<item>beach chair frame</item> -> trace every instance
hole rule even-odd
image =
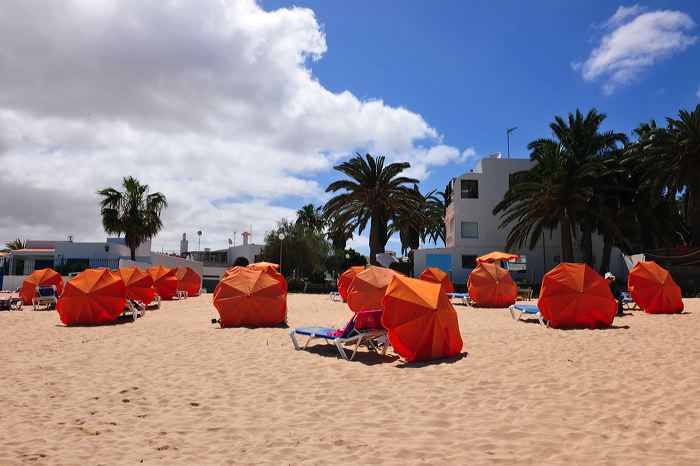
[[[341,297],[339,292],[338,291],[334,291],[329,293],[329,299],[332,301],[342,301],[342,297]]]
[[[516,321],[520,321],[524,315],[535,316],[538,320],[540,324],[546,327],[549,327],[549,321],[546,321],[537,307],[533,305],[521,305],[515,304],[510,306],[509,305],[509,309],[512,319]],[[533,307],[536,308],[537,312],[532,312],[529,310]],[[516,311],[518,311],[518,314],[516,318]]]
[[[55,306],[58,300],[57,293],[57,289],[55,285],[45,286],[36,286],[36,296],[32,298],[33,311],[39,310],[43,310],[40,307],[45,306],[44,310],[49,310],[52,305]],[[50,288],[52,292],[52,295],[45,294]]]
[[[452,299],[460,299],[463,305],[472,307],[474,306],[474,302],[470,297],[468,293],[446,293],[452,302]]]

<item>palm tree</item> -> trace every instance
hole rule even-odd
[[[652,203],[664,202],[674,204],[678,195],[687,194],[687,217],[690,228],[690,243],[695,246],[700,246],[700,103],[692,111],[680,110],[677,119],[666,117],[666,127],[657,127],[654,121],[639,126],[634,132],[640,139],[627,148],[628,162],[639,177],[639,189],[653,194]]]
[[[20,238],[18,238],[10,242],[5,245],[7,249],[11,251],[15,250],[24,249],[26,246],[26,241],[23,242]]]
[[[598,112],[594,107],[585,115],[578,109],[574,112],[569,112],[567,120],[560,116],[555,116],[554,121],[549,125],[555,139],[541,139],[534,141],[527,147],[531,150],[536,149],[539,145],[554,142],[559,143],[567,153],[567,164],[574,170],[581,169],[585,164],[603,162],[612,154],[619,150],[618,145],[627,143],[627,137],[622,133],[616,133],[612,131],[601,132],[600,128],[607,115]],[[582,235],[582,248],[585,262],[589,265],[593,265],[592,235],[597,225],[599,204],[595,202],[595,197],[592,197],[590,203],[578,213],[577,218],[581,225]],[[606,182],[599,176],[606,171],[598,172],[593,171],[594,176],[585,181],[593,188],[595,192],[607,186]]]
[[[440,239],[445,245],[446,237],[445,219],[447,206],[447,197],[445,192],[438,192],[435,190],[424,196],[424,205],[426,221],[426,227],[422,235],[422,241],[425,242],[428,238],[436,244]]]
[[[512,223],[516,224],[507,236],[506,249],[516,247],[521,248],[527,243],[529,249],[533,249],[545,230],[551,231],[558,226],[560,229],[563,261],[571,263],[574,259],[572,237],[572,229],[576,224],[576,214],[583,210],[593,195],[593,190],[586,182],[600,170],[599,164],[590,163],[579,166],[568,151],[563,146],[552,141],[541,141],[531,148],[531,158],[535,163],[531,170],[515,173],[517,183],[507,191],[502,201],[497,204],[493,210],[494,216],[502,211],[500,228],[504,228]]]
[[[342,216],[333,216],[327,220],[328,228],[326,235],[331,242],[334,251],[345,250],[347,245],[347,241],[353,238],[354,234],[353,233],[357,227],[357,225],[351,212],[347,212]]]
[[[131,260],[135,260],[135,251],[142,243],[154,237],[163,227],[160,215],[163,208],[167,207],[166,197],[160,192],[149,194],[149,186],[141,183],[133,177],[125,177],[122,183],[123,193],[111,187],[96,191],[102,198],[100,203],[103,227],[108,234],[124,235],[126,245],[130,248]]]
[[[312,204],[307,204],[297,211],[297,215],[296,226],[318,232],[322,231],[324,228],[326,223],[323,217],[322,207],[317,208]]]
[[[368,154],[364,156],[357,154],[357,156],[333,168],[347,175],[349,179],[335,181],[327,187],[326,192],[339,192],[324,205],[324,215],[327,220],[335,217],[350,220],[358,226],[360,234],[370,222],[370,235],[369,242],[371,263],[376,264],[376,255],[383,252],[388,239],[388,223],[399,212],[414,212],[421,199],[410,186],[419,182],[415,179],[399,175],[410,167],[409,163],[392,163],[385,166],[385,157],[381,156],[375,158]]]

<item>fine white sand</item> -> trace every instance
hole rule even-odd
[[[98,327],[69,328],[62,326],[55,311],[0,312],[1,373],[0,390],[0,464],[188,464],[487,463],[562,464],[567,463],[700,464],[700,299],[685,300],[686,311],[680,315],[646,315],[638,311],[616,320],[613,329],[564,331],[543,328],[534,321],[513,322],[507,310],[477,309],[456,305],[465,344],[463,357],[438,363],[405,365],[392,353],[385,357],[364,351],[355,362],[342,361],[333,347],[320,345],[307,352],[295,352],[285,329],[220,329],[209,320],[217,315],[209,295],[166,303],[140,320]],[[289,295],[289,326],[320,324],[341,326],[351,315],[346,306],[317,295]]]

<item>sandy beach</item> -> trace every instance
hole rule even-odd
[[[700,328],[700,299],[685,300],[685,312],[680,315],[646,315],[638,310],[616,320],[612,329],[564,331],[545,329],[534,321],[514,322],[506,309],[477,309],[456,305],[466,352],[459,358],[430,364],[404,364],[390,351],[386,357],[363,351],[353,363],[341,360],[333,347],[319,344],[310,351],[295,352],[285,329],[220,329],[209,320],[217,315],[209,295],[166,303],[140,320],[98,327],[69,328],[62,326],[55,311],[0,312],[2,386],[0,393],[0,464],[330,464],[484,463],[561,464],[565,463],[700,464],[700,350],[697,345]],[[289,326],[320,324],[340,327],[351,315],[346,306],[319,295],[289,295]]]

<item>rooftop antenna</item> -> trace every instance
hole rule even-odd
[[[235,244],[237,232],[236,230],[233,230],[233,245],[235,248]]]
[[[507,128],[507,157],[509,160],[510,156],[510,145],[509,140],[510,142],[510,137],[511,133],[518,129],[518,127],[514,127],[510,128]]]

